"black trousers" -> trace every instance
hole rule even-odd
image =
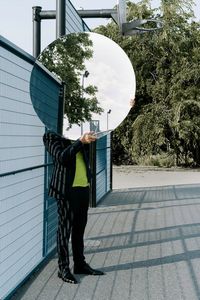
[[[84,233],[87,222],[88,211],[89,203],[89,187],[75,187],[70,190],[70,194],[66,196],[66,199],[61,200],[57,200],[58,212],[58,220],[57,241],[58,261],[59,269],[61,270],[69,268],[69,247],[68,247],[70,236],[71,234],[72,249],[74,265],[79,266],[83,265],[85,263],[84,250]]]

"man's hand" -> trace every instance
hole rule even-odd
[[[89,133],[85,133],[80,137],[80,141],[84,144],[90,144],[92,142],[96,141],[96,137],[94,133],[95,132],[87,132]]]

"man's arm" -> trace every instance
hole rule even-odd
[[[64,150],[63,148],[62,141],[63,143],[63,138],[57,134],[53,132],[48,132],[44,134],[43,139],[44,144],[46,149],[55,160],[59,163],[64,165],[68,164],[69,160],[72,160],[75,156],[77,152],[79,152],[82,147],[82,142],[79,140],[75,141],[73,144],[69,144]]]
[[[75,158],[76,154],[80,151],[83,145],[84,144],[88,144],[97,139],[90,133],[86,133],[81,136],[80,139],[76,140],[73,144],[69,144],[65,149],[63,149],[62,142],[63,138],[57,134],[53,132],[48,132],[44,134],[43,139],[44,144],[46,148],[46,149],[55,160],[60,163],[64,165],[68,164],[71,160]]]

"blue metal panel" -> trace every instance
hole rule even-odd
[[[96,198],[97,204],[106,193],[106,169],[103,169],[101,173],[97,174],[96,179],[96,187],[97,185],[96,194]]]
[[[110,156],[110,140],[111,142],[110,134],[109,134],[105,136],[104,136],[98,140],[97,139],[96,148],[96,202],[98,203],[101,199],[110,189],[110,163],[111,165]]]
[[[44,160],[42,151],[40,137],[44,131],[44,125],[39,120],[33,109],[29,94],[29,81],[33,65],[33,61],[31,62],[26,59],[22,60],[22,55],[16,56],[17,50],[10,52],[11,47],[10,43],[8,48],[4,47],[5,43],[5,38],[0,49],[1,71],[0,83],[1,85],[1,115],[0,119],[1,125],[0,132],[1,140],[0,149],[1,159],[0,166],[1,164],[0,172],[2,173],[33,166],[40,163],[43,163]]]
[[[58,102],[60,89],[61,85],[51,76],[48,76],[48,74],[36,64],[35,65],[32,72],[31,79],[30,91],[34,108],[36,110],[39,117],[44,122],[46,126],[52,130],[57,131],[58,117]]]
[[[1,35],[0,36],[0,46],[1,46],[6,49],[13,53],[13,54],[17,55],[17,57],[21,58],[25,61],[29,62],[29,63],[33,64],[35,60],[35,58],[26,52],[22,49],[17,46],[5,38]]]
[[[47,251],[44,251],[45,255],[55,246],[56,210],[54,201],[46,199],[44,210],[44,168],[40,168],[0,178],[0,184],[1,191],[0,198],[0,270],[0,298],[4,299],[43,259],[43,249],[44,231],[47,232],[45,239]],[[0,83],[1,87],[0,104],[0,174],[35,166],[40,164],[44,165],[44,149],[42,138],[45,128],[34,111],[30,97],[29,88],[31,73],[34,63],[34,59],[23,51],[16,47],[5,39],[0,39]],[[41,82],[37,91],[34,92],[36,96],[47,100],[53,96],[54,113],[57,114],[58,98],[60,86],[58,82],[43,70],[37,69],[37,75]],[[55,129],[57,125],[57,115],[53,119]],[[47,226],[44,228],[44,219]]]
[[[14,175],[9,177],[1,178],[0,183],[1,187],[0,204],[1,208],[0,213],[0,240],[1,238],[0,249],[1,262],[0,269],[0,298],[3,299],[6,294],[18,284],[21,279],[41,261],[42,257],[43,219],[43,183],[44,173],[40,170],[36,170],[28,172]],[[0,155],[1,159],[0,166],[0,172],[2,173],[23,168],[23,166],[32,166],[42,158],[43,149],[41,141],[39,137],[44,130],[44,126],[40,123],[32,108],[28,92],[28,82],[32,67],[31,60],[23,57],[22,53],[18,56],[16,55],[19,50],[15,49],[11,52],[11,45],[4,47],[5,43],[5,39],[0,48],[1,72],[0,80],[1,90],[1,97],[0,106],[1,110],[0,123]]]
[[[55,199],[49,197],[48,195],[48,191],[52,170],[52,166],[50,166],[46,168],[45,179],[44,194],[45,202],[45,207],[44,228],[44,242],[43,255],[46,256],[56,247],[56,243],[57,223],[57,204],[55,200]],[[52,162],[51,161],[51,157],[48,155],[46,155],[46,163]]]
[[[96,161],[96,173],[97,175],[103,171],[106,167],[106,152],[107,140],[106,136],[105,136],[98,140],[97,139],[96,150],[97,154]]]
[[[73,33],[77,32],[90,31],[89,27],[87,25],[82,19],[79,15],[74,7],[70,1],[66,1],[66,33]]]
[[[46,254],[50,253],[53,249],[55,249],[56,244],[57,230],[57,205],[55,200],[53,199],[52,199],[48,201],[47,216],[47,232],[46,230],[47,235],[46,248],[47,249]]]

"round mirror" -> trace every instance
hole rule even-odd
[[[30,93],[34,109],[43,123],[51,130],[57,131],[58,124],[62,124],[62,99],[64,110],[63,133],[67,138],[76,139],[84,132],[89,131],[102,132],[115,129],[124,119],[127,115],[131,107],[131,99],[134,99],[135,95],[136,84],[134,71],[130,60],[121,47],[110,39],[102,35],[88,32],[90,33],[75,33],[63,36],[52,43],[43,51],[37,59],[31,75]]]

